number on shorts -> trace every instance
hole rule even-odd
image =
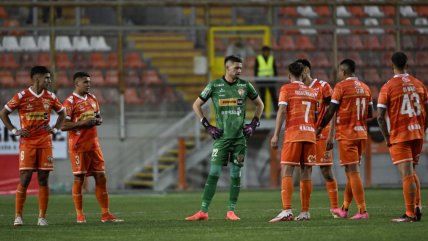
[[[216,148],[214,149],[213,150],[212,157],[217,157],[218,151],[218,149]]]
[[[78,155],[76,155],[75,158],[75,163],[76,165],[80,165],[80,159]]]
[[[20,154],[20,160],[23,161],[24,159],[24,151],[21,151]]]

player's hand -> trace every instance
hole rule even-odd
[[[211,125],[205,117],[200,121],[205,128],[208,134],[210,134],[213,139],[218,139],[222,136],[223,132],[224,131],[216,127]]]
[[[316,130],[316,138],[319,138],[321,133],[323,129],[324,128],[318,127]]]
[[[91,128],[96,125],[97,121],[96,118],[90,118],[92,119],[88,119],[84,121],[84,126],[87,128]]]
[[[390,142],[390,140],[389,135],[386,139],[386,143],[387,147],[391,147],[392,145]]]
[[[97,125],[98,126],[102,124],[103,122],[103,120],[100,116],[99,118],[95,118],[95,122],[96,120],[95,125]]]
[[[326,151],[332,150],[333,148],[334,141],[333,138],[328,138],[326,144]]]
[[[51,134],[56,134],[58,133],[58,129],[54,128],[52,128],[52,127],[48,125],[44,125],[42,128]]]
[[[278,136],[274,135],[271,139],[270,143],[272,148],[276,148],[274,149],[278,148],[278,140],[279,140]]]
[[[28,137],[30,136],[30,132],[28,130],[24,129],[20,129],[16,131],[14,135],[17,136]]]
[[[254,117],[251,122],[252,123],[244,125],[243,132],[243,133],[247,138],[252,136],[254,133],[257,127],[260,126],[260,123],[258,118],[256,117]]]

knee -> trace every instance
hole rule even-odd
[[[38,182],[40,186],[48,186],[48,174],[46,175],[40,175],[39,173],[38,178]]]
[[[240,178],[241,174],[241,168],[238,166],[232,165],[232,168],[230,173],[230,177],[233,178]]]
[[[321,172],[323,176],[326,181],[333,181],[334,179],[333,175],[332,174],[331,168],[329,167],[321,167]]]
[[[106,184],[107,180],[106,182],[106,177],[104,173],[98,173],[100,174],[95,174],[94,176],[96,184]]]
[[[32,175],[31,171],[22,171],[20,174],[20,182],[21,186],[26,187],[30,184]]]

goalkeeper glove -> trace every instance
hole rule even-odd
[[[254,117],[251,122],[252,123],[244,125],[243,132],[243,133],[245,136],[246,137],[251,137],[254,133],[257,127],[261,126],[260,125],[259,119],[256,117]]]
[[[216,127],[211,125],[208,120],[204,117],[201,121],[202,124],[205,128],[207,132],[207,133],[211,135],[213,139],[217,139],[221,137],[224,131]]]

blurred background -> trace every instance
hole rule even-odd
[[[52,70],[54,83],[52,89],[62,101],[73,91],[72,75],[77,71],[86,71],[91,75],[92,91],[100,101],[104,124],[97,129],[105,159],[110,191],[144,192],[202,188],[207,174],[213,141],[204,132],[190,107],[210,79],[218,78],[224,73],[223,61],[225,54],[240,54],[244,59],[242,78],[253,82],[258,87],[275,87],[277,91],[287,80],[286,66],[297,58],[308,58],[312,64],[312,76],[335,84],[337,64],[344,58],[352,58],[357,64],[356,75],[369,85],[376,101],[380,87],[393,75],[390,58],[394,51],[404,51],[409,57],[409,73],[428,84],[428,3],[424,1],[303,1],[299,0],[265,1],[217,0],[185,1],[97,1],[50,1],[35,0],[31,1],[0,1],[0,104],[4,105],[15,93],[31,84],[29,69],[35,65],[46,65]],[[274,126],[275,110],[271,94],[267,91],[265,101],[266,110],[257,133],[250,139],[242,183],[243,188],[276,188],[279,183],[279,151],[269,149],[269,142]],[[370,141],[362,162],[362,176],[367,187],[401,186],[401,177],[391,162],[376,120],[369,122]],[[0,194],[13,192],[18,182],[17,140],[1,125],[0,144]],[[55,169],[50,178],[50,185],[53,192],[67,192],[71,190],[72,178],[66,143],[66,132],[54,136],[56,156]],[[256,78],[254,66],[263,46],[270,46],[278,74],[270,78]],[[418,169],[422,185],[428,185],[428,164],[425,145]],[[335,162],[334,171],[340,185],[344,184],[346,178],[338,162],[336,146],[334,152]],[[313,184],[322,186],[324,181],[318,168],[313,169]],[[218,183],[220,187],[228,187],[228,175],[224,174]],[[248,103],[247,119],[253,118],[253,106]],[[207,116],[212,116],[211,104],[206,103]],[[86,189],[93,189],[92,179]]]

